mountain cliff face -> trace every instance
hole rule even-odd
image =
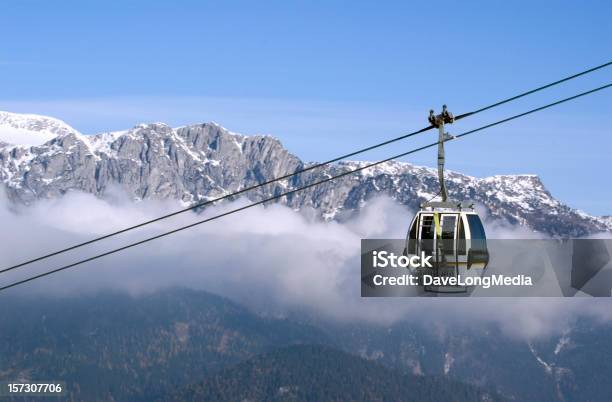
[[[213,198],[301,169],[307,165],[296,156],[288,152],[277,139],[269,136],[245,136],[233,133],[214,123],[193,125],[174,129],[162,123],[140,125],[126,131],[86,136],[62,125],[46,127],[56,135],[44,144],[32,146],[0,144],[0,183],[4,183],[9,199],[15,203],[30,204],[39,199],[58,197],[71,190],[83,191],[102,197],[110,185],[120,185],[134,200],[168,198],[180,200],[186,204]],[[477,178],[448,171],[448,188],[452,198],[461,201],[472,201],[483,205],[492,218],[496,218],[554,236],[580,236],[612,230],[611,219],[594,217],[572,209],[553,198],[537,176],[526,175]],[[438,193],[437,175],[434,169],[393,161],[294,194],[279,201],[295,209],[312,208],[324,219],[343,219],[357,211],[373,197],[384,194],[413,209]],[[259,200],[361,166],[367,162],[347,161],[317,169],[264,187],[247,194],[250,200]]]

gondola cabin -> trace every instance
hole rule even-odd
[[[475,272],[486,268],[489,261],[485,231],[478,214],[474,211],[473,206],[454,202],[432,202],[421,205],[423,206],[413,219],[407,236],[405,254],[409,256],[425,254],[433,256],[433,268],[418,273],[438,276],[481,275],[483,272]],[[430,289],[430,291],[461,291],[461,289]]]

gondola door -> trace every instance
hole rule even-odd
[[[440,260],[442,266],[448,273],[457,274],[457,227],[459,215],[457,214],[442,214],[440,224],[441,228],[440,233],[440,244],[439,249],[443,257]]]
[[[422,213],[419,220],[418,249],[419,249],[417,253],[424,252],[426,256],[434,255],[434,252],[436,244],[436,227],[434,218],[434,214]]]
[[[458,214],[442,214],[441,221],[441,231],[440,236],[443,242],[442,246],[445,254],[455,254],[456,247]]]

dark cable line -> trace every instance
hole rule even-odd
[[[67,247],[50,253],[0,270],[0,274],[9,271],[79,248],[144,226],[205,206],[251,191],[256,189],[306,172],[374,149],[402,140],[426,131],[434,127],[431,125],[419,130],[358,150],[302,169],[237,191],[232,193],[221,196],[214,199],[198,203],[180,210],[131,226],[94,238],[90,240]]]
[[[0,274],[70,251],[95,243],[162,220],[208,205],[243,194],[256,189],[327,165],[401,140],[405,139],[424,132],[434,127],[431,125],[421,129],[344,155],[310,166],[304,168],[269,180],[214,199],[197,203],[190,206],[165,215],[100,236],[29,260],[22,262],[0,270]],[[528,95],[606,67],[612,64],[612,61],[606,63],[540,87],[506,99],[468,113],[457,116],[456,120],[479,113]]]
[[[178,232],[234,213],[284,197],[292,194],[339,178],[398,158],[416,152],[432,147],[439,143],[436,142],[401,154],[351,170],[342,173],[308,185],[282,193],[272,197],[240,207],[212,217],[192,223],[188,225],[162,233],[128,245],[82,260],[61,267],[2,287],[0,287],[0,291],[55,273],[74,267],[78,265],[98,259],[108,255],[116,253],[156,239],[170,235]]]
[[[471,112],[466,113],[456,116],[454,120],[457,120],[482,112],[501,105],[518,99],[532,94],[551,87],[587,74],[612,65],[612,61],[608,62],[600,65],[556,81],[534,89],[509,98]]]
[[[424,203],[427,204],[431,202],[431,201],[440,195],[441,191],[440,189],[436,194],[427,201]]]
[[[245,210],[249,208],[269,202],[292,194],[369,168],[411,154],[436,146],[441,142],[439,141],[382,160],[365,165],[361,167],[338,174],[314,183],[309,184],[242,207],[231,210],[194,223],[135,242],[122,247],[105,252],[34,276],[0,287],[1,291],[71,268],[116,253],[199,225]],[[463,133],[452,137],[442,142],[452,141],[497,125],[534,113],[578,98],[611,87],[612,83],[536,108],[510,117]]]

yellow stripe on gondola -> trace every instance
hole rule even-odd
[[[436,236],[439,238],[441,237],[441,227],[440,223],[439,214],[438,213],[434,213],[434,220]]]

